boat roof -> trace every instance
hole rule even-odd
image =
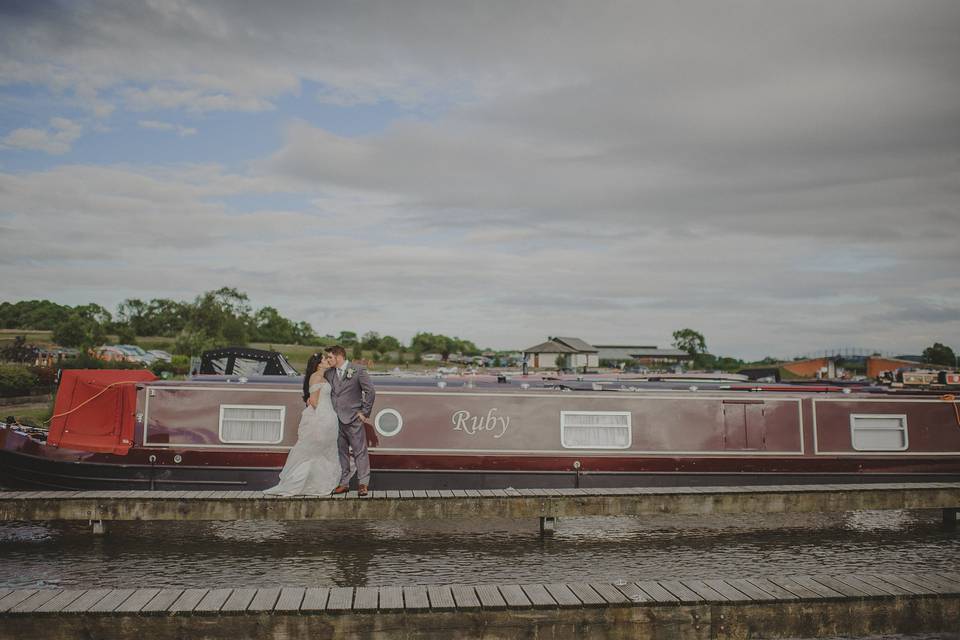
[[[860,395],[864,394],[917,395],[941,395],[942,391],[927,391],[915,389],[893,389],[867,382],[833,381],[809,381],[785,383],[759,383],[752,381],[721,379],[693,379],[681,377],[659,376],[644,377],[620,375],[561,376],[485,374],[467,375],[435,375],[391,373],[371,375],[374,385],[379,388],[422,389],[447,389],[510,392],[541,390],[577,392],[628,392],[632,393],[674,391],[758,394],[769,396],[808,394]],[[168,386],[213,384],[218,386],[239,384],[297,388],[302,388],[303,376],[252,376],[196,375],[186,381],[169,380],[149,382],[149,386]]]

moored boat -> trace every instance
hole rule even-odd
[[[634,380],[606,377],[544,379],[532,376],[465,376],[445,378],[374,376],[377,395],[373,416],[379,443],[370,449],[374,489],[396,489],[763,484],[823,482],[952,481],[960,480],[960,406],[952,396],[925,395],[867,386],[765,384],[736,381]],[[0,427],[0,485],[44,489],[260,489],[273,485],[294,441],[302,407],[302,378],[291,376],[198,376],[183,381],[159,381],[146,371],[64,371],[49,433],[4,423]]]

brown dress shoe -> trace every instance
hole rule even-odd
[[[368,485],[364,484],[360,484],[358,488],[358,494],[361,498],[368,495]]]
[[[348,487],[344,485],[338,485],[331,493],[331,495],[336,495],[343,494],[348,492]]]

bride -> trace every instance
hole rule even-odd
[[[323,376],[332,364],[330,354],[313,354],[307,364],[308,402],[302,413],[298,429],[298,440],[290,452],[279,477],[279,484],[263,491],[267,494],[281,496],[306,495],[328,495],[338,485],[341,471],[338,455],[337,442],[339,423],[330,398],[331,385]]]

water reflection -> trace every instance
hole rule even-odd
[[[845,526],[853,530],[866,531],[876,531],[887,530],[894,531],[901,530],[909,525],[913,520],[908,510],[891,510],[887,511],[865,511],[849,512],[842,515]]]
[[[312,522],[110,523],[107,537],[93,537],[87,524],[50,524],[0,523],[0,587],[57,586],[65,587],[200,586],[350,585],[602,581],[704,577],[743,577],[784,573],[913,572],[953,566],[960,557],[960,535],[941,528],[939,512],[880,511],[839,514],[796,514],[722,517],[662,516],[643,518],[563,518],[554,537],[540,539],[536,521],[499,520],[415,522]]]

